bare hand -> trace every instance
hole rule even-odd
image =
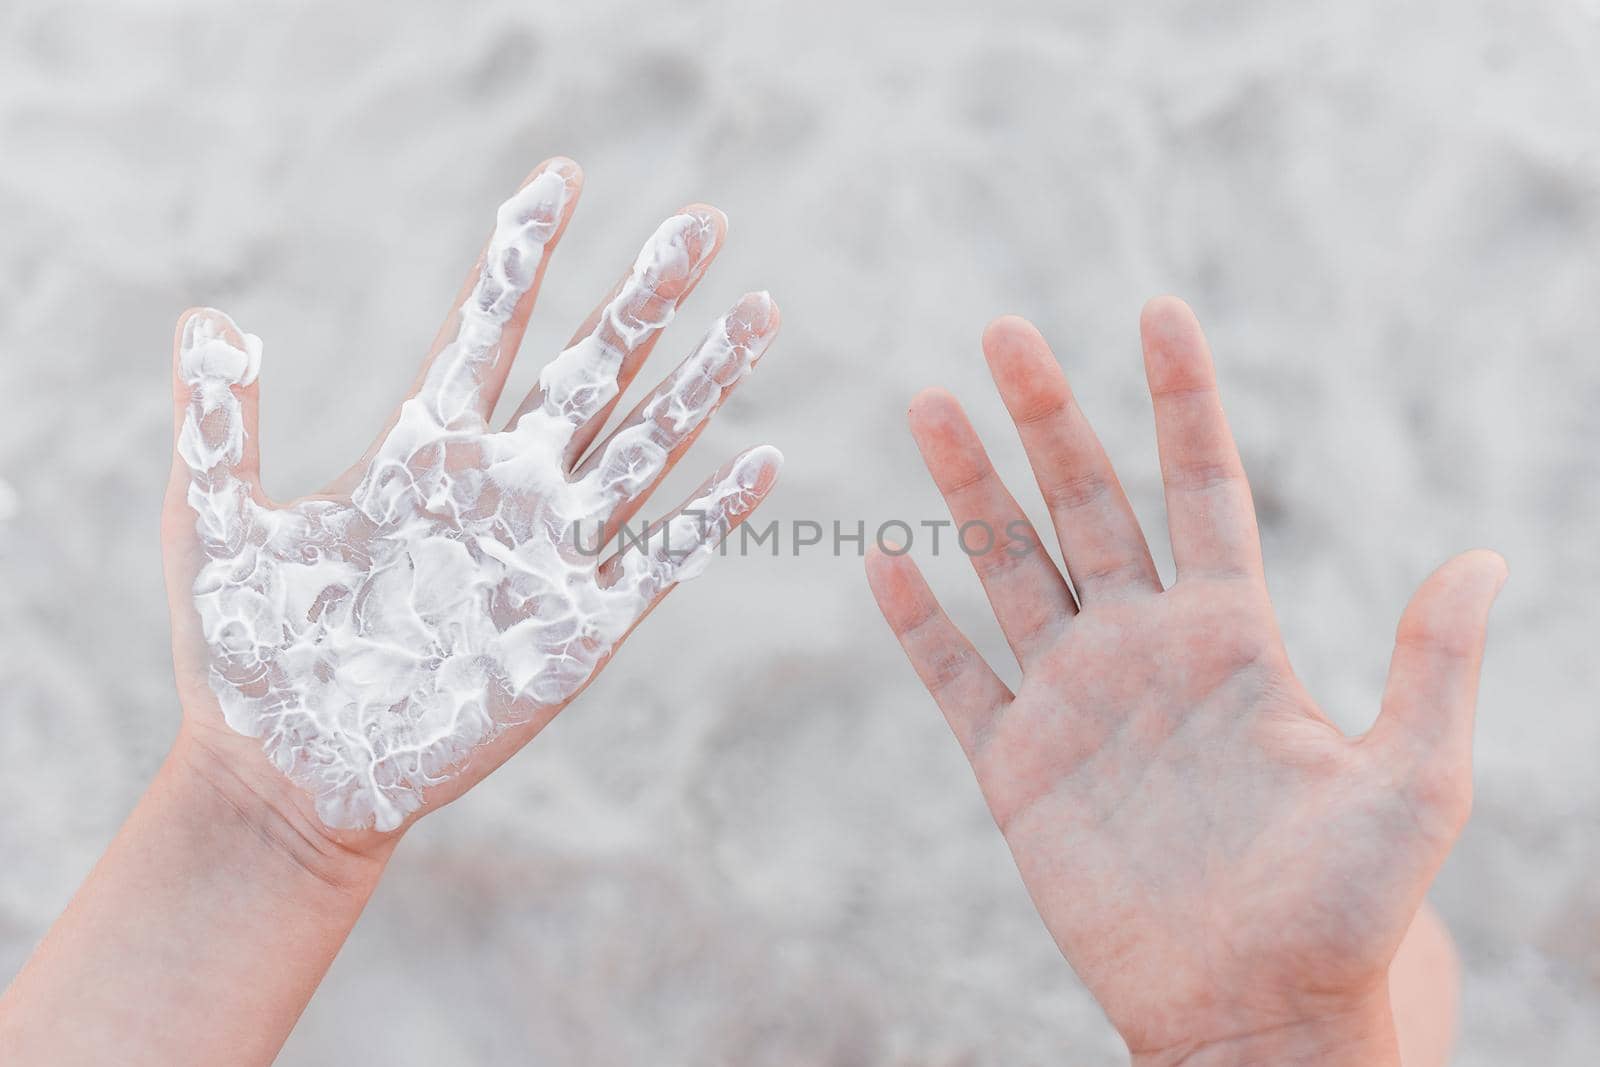
[[[1288,664],[1265,583],[1250,490],[1220,404],[1209,351],[1189,308],[1169,297],[1150,303],[1140,321],[1178,580],[1165,590],[1117,477],[1041,336],[1020,318],[998,319],[984,335],[984,348],[995,382],[1020,433],[1059,538],[1071,587],[1040,544],[1020,555],[998,549],[972,559],[1024,678],[1014,695],[946,616],[909,557],[870,554],[867,573],[880,607],[971,760],[979,784],[1042,916],[1059,946],[1139,1059],[1200,1061],[1208,1050],[1231,1062],[1382,1061],[1393,1053],[1385,985],[1389,962],[1469,813],[1473,707],[1489,606],[1506,574],[1500,557],[1482,550],[1452,559],[1426,581],[1401,618],[1381,716],[1367,735],[1347,738],[1321,713]],[[954,397],[929,389],[910,408],[911,430],[958,524],[979,519],[1000,531],[1023,518]]]

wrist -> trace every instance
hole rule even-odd
[[[1242,1067],[1246,1065],[1347,1065],[1366,1067],[1399,1067],[1400,1058],[1386,982],[1352,1006],[1308,1017],[1242,1031],[1217,1028],[1217,1034],[1152,1050],[1132,1052],[1133,1067]]]
[[[190,723],[91,874],[10,987],[0,1017],[0,1056],[6,1063],[269,1064],[275,1056],[356,922],[392,851],[393,837],[366,851],[346,847],[305,821],[304,809],[271,792],[271,766],[254,751],[259,767],[217,733],[221,751],[209,749]]]
[[[397,834],[351,840],[328,829],[318,819],[311,804],[254,749],[245,754],[235,742],[252,740],[225,738],[220,744],[191,730],[186,723],[158,775],[158,782],[171,791],[175,803],[196,825],[202,825],[216,849],[238,865],[241,876],[269,880],[299,896],[329,904],[352,903],[358,910],[375,888],[399,839]]]

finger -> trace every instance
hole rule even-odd
[[[984,333],[983,346],[996,385],[1018,431],[1061,544],[1063,556],[1079,599],[1133,591],[1157,592],[1161,588],[1158,574],[1135,514],[1101,444],[1078,405],[1061,368],[1039,331],[1024,319],[1009,315],[993,321]]]
[[[617,525],[627,522],[659,482],[685,452],[732,390],[756,365],[774,338],[780,322],[778,308],[766,292],[748,294],[713,326],[695,351],[650,393],[576,472],[580,492],[596,501],[587,513],[606,521],[602,542],[609,540]]]
[[[258,393],[257,377],[261,350],[260,339],[240,331],[228,316],[211,308],[188,311],[178,322],[174,360],[175,452],[187,471],[186,499],[197,515],[197,530],[204,550],[213,557],[236,554],[259,496]]]
[[[598,571],[600,586],[633,600],[635,625],[678,583],[701,574],[708,565],[730,531],[746,519],[774,487],[784,457],[772,446],[761,446],[747,451],[722,468],[680,507],[662,518],[637,537],[624,536],[618,552],[601,565]]]
[[[1478,550],[1455,557],[1437,569],[1410,600],[1399,624],[1380,716],[1369,735],[1372,742],[1394,754],[1410,772],[1408,780],[1417,787],[1420,801],[1458,807],[1453,813],[1463,820],[1470,797],[1470,763],[1477,691],[1489,610],[1508,573],[1503,559],[1491,551]]]
[[[1185,572],[1260,576],[1262,572],[1258,535],[1249,486],[1221,405],[1210,352],[1192,311],[1176,297],[1160,297],[1147,304],[1140,317],[1147,376],[1153,403],[1173,554],[1180,578]]]
[[[415,394],[432,423],[447,431],[480,431],[497,401],[531,313],[547,264],[575,207],[582,182],[581,171],[575,162],[558,156],[537,167],[517,193],[498,207],[495,228],[479,261],[467,281],[464,295],[441,334],[450,338],[434,349]]]
[[[773,488],[783,458],[771,445],[749,450],[722,468],[679,508],[644,531],[623,535],[620,550],[597,568],[595,584],[583,583],[587,618],[575,620],[567,611],[552,618],[536,611],[502,632],[498,644],[509,682],[519,698],[547,706],[566,702],[581,689],[657,604],[680,583],[703,572],[730,531],[746,519]],[[583,553],[597,556],[604,543],[594,546],[576,528],[571,534]],[[489,540],[483,546],[494,554],[496,544]]]
[[[910,428],[927,466],[954,519],[960,544],[977,572],[1000,625],[1019,662],[1027,665],[1061,630],[1076,610],[1070,589],[1044,549],[1032,527],[994,469],[978,437],[956,399],[942,390],[928,389],[914,397],[909,414]]]
[[[646,530],[624,533],[618,551],[595,570],[595,583],[584,582],[570,591],[583,594],[586,603],[576,619],[566,609],[553,616],[536,610],[500,633],[499,655],[514,693],[542,706],[563,703],[579,690],[651,610],[678,584],[703,572],[729,532],[748,517],[774,486],[783,458],[776,448],[763,446],[749,450],[722,468],[682,505]],[[579,552],[596,557],[606,542],[591,542],[581,528],[573,527],[569,534]],[[480,546],[515,567],[516,556],[487,538]]]
[[[875,544],[868,551],[865,562],[868,580],[876,602],[922,682],[941,709],[957,739],[970,757],[976,752],[996,718],[1012,699],[1012,694],[962,632],[949,620],[914,562],[903,554],[891,555]]]
[[[607,301],[595,310],[564,351],[542,369],[537,387],[528,395],[512,420],[512,426],[535,411],[565,437],[565,465],[570,469],[602,428],[616,402],[683,301],[688,297],[719,249],[726,229],[726,218],[714,208],[694,204],[661,224],[642,248],[632,266]]]

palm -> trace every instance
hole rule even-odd
[[[1154,305],[1144,325],[1179,579],[1163,590],[1127,501],[1042,341],[1025,324],[1001,322],[986,339],[986,351],[1054,516],[1076,596],[1042,550],[973,559],[1025,676],[1013,696],[949,622],[908,560],[879,555],[868,566],[880,606],[954,727],[1041,914],[1064,953],[1134,1049],[1153,1049],[1269,1027],[1382,986],[1386,968],[1467,811],[1471,704],[1457,675],[1472,666],[1497,565],[1475,556],[1442,571],[1407,614],[1381,725],[1364,739],[1347,739],[1323,717],[1288,666],[1262,576],[1248,491],[1210,380],[1209,359],[1186,308]],[[912,406],[913,431],[956,519],[1004,528],[1022,518],[952,398],[928,392]]]
[[[1389,907],[1392,885],[1416,885],[1418,872],[1394,870],[1395,858],[1434,851],[1413,840],[1419,829],[1368,765],[1364,753],[1325,721],[1288,669],[1264,596],[1256,589],[1202,581],[1140,604],[1085,608],[1062,643],[1044,656],[973,761],[977,775],[1049,927],[1118,1027],[1141,1047],[1164,1047],[1189,1033],[1175,1005],[1203,1006],[1219,987],[1256,1002],[1263,1023],[1301,1007],[1307,974],[1332,988],[1354,989],[1382,974],[1419,901],[1411,898]],[[1369,850],[1308,848],[1309,826],[1332,841],[1371,843]],[[1139,1032],[1139,1020],[1168,1019],[1166,1032]],[[1065,859],[1073,867],[1071,879],[1051,879],[1048,872]]]
[[[718,474],[651,540],[601,564],[598,545],[632,513],[770,341],[778,319],[763,293],[747,297],[715,325],[695,352],[583,463],[577,462],[645,353],[717,249],[721,219],[708,209],[686,211],[661,225],[618,288],[566,350],[544,368],[538,388],[508,429],[493,433],[486,425],[550,249],[564,226],[578,187],[576,168],[560,160],[542,169],[500,210],[497,227],[456,316],[454,335],[431,359],[416,391],[341,490],[276,508],[262,500],[254,473],[254,374],[260,346],[217,312],[194,313],[180,329],[178,366],[181,413],[173,569],[192,592],[192,609],[175,604],[175,615],[198,621],[197,640],[184,647],[234,732],[260,738],[267,757],[314,800],[318,817],[329,827],[393,829],[448,787],[480,747],[519,726],[523,742],[583,686],[623,637],[675,582],[696,573],[727,528],[747,515],[770,486],[777,459],[772,449],[754,449]]]

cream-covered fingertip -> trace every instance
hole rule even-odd
[[[736,483],[741,489],[765,494],[774,485],[785,462],[784,454],[775,446],[764,444],[749,450],[737,460],[731,473]]]
[[[727,216],[717,208],[703,204],[691,204],[661,225],[647,249],[663,241],[668,243],[681,242],[682,251],[686,254],[689,275],[698,274],[710,261],[719,250],[727,231]]]
[[[241,331],[228,314],[213,308],[196,308],[184,318],[180,337],[178,365],[179,374],[186,383],[197,384],[203,381],[222,381],[231,385],[248,386],[257,379],[263,345],[259,337]]]
[[[751,336],[771,335],[777,331],[781,319],[778,306],[769,291],[761,290],[744,294],[735,305],[729,316],[731,320],[743,325]]]
[[[752,369],[763,357],[780,326],[781,318],[778,307],[766,291],[746,293],[725,315],[720,322],[720,331],[734,349],[748,354],[748,365],[745,370]]]
[[[545,160],[538,169],[539,172],[551,172],[559,175],[570,184],[574,184],[582,179],[583,173],[581,165],[571,158],[564,155],[556,155]]]

